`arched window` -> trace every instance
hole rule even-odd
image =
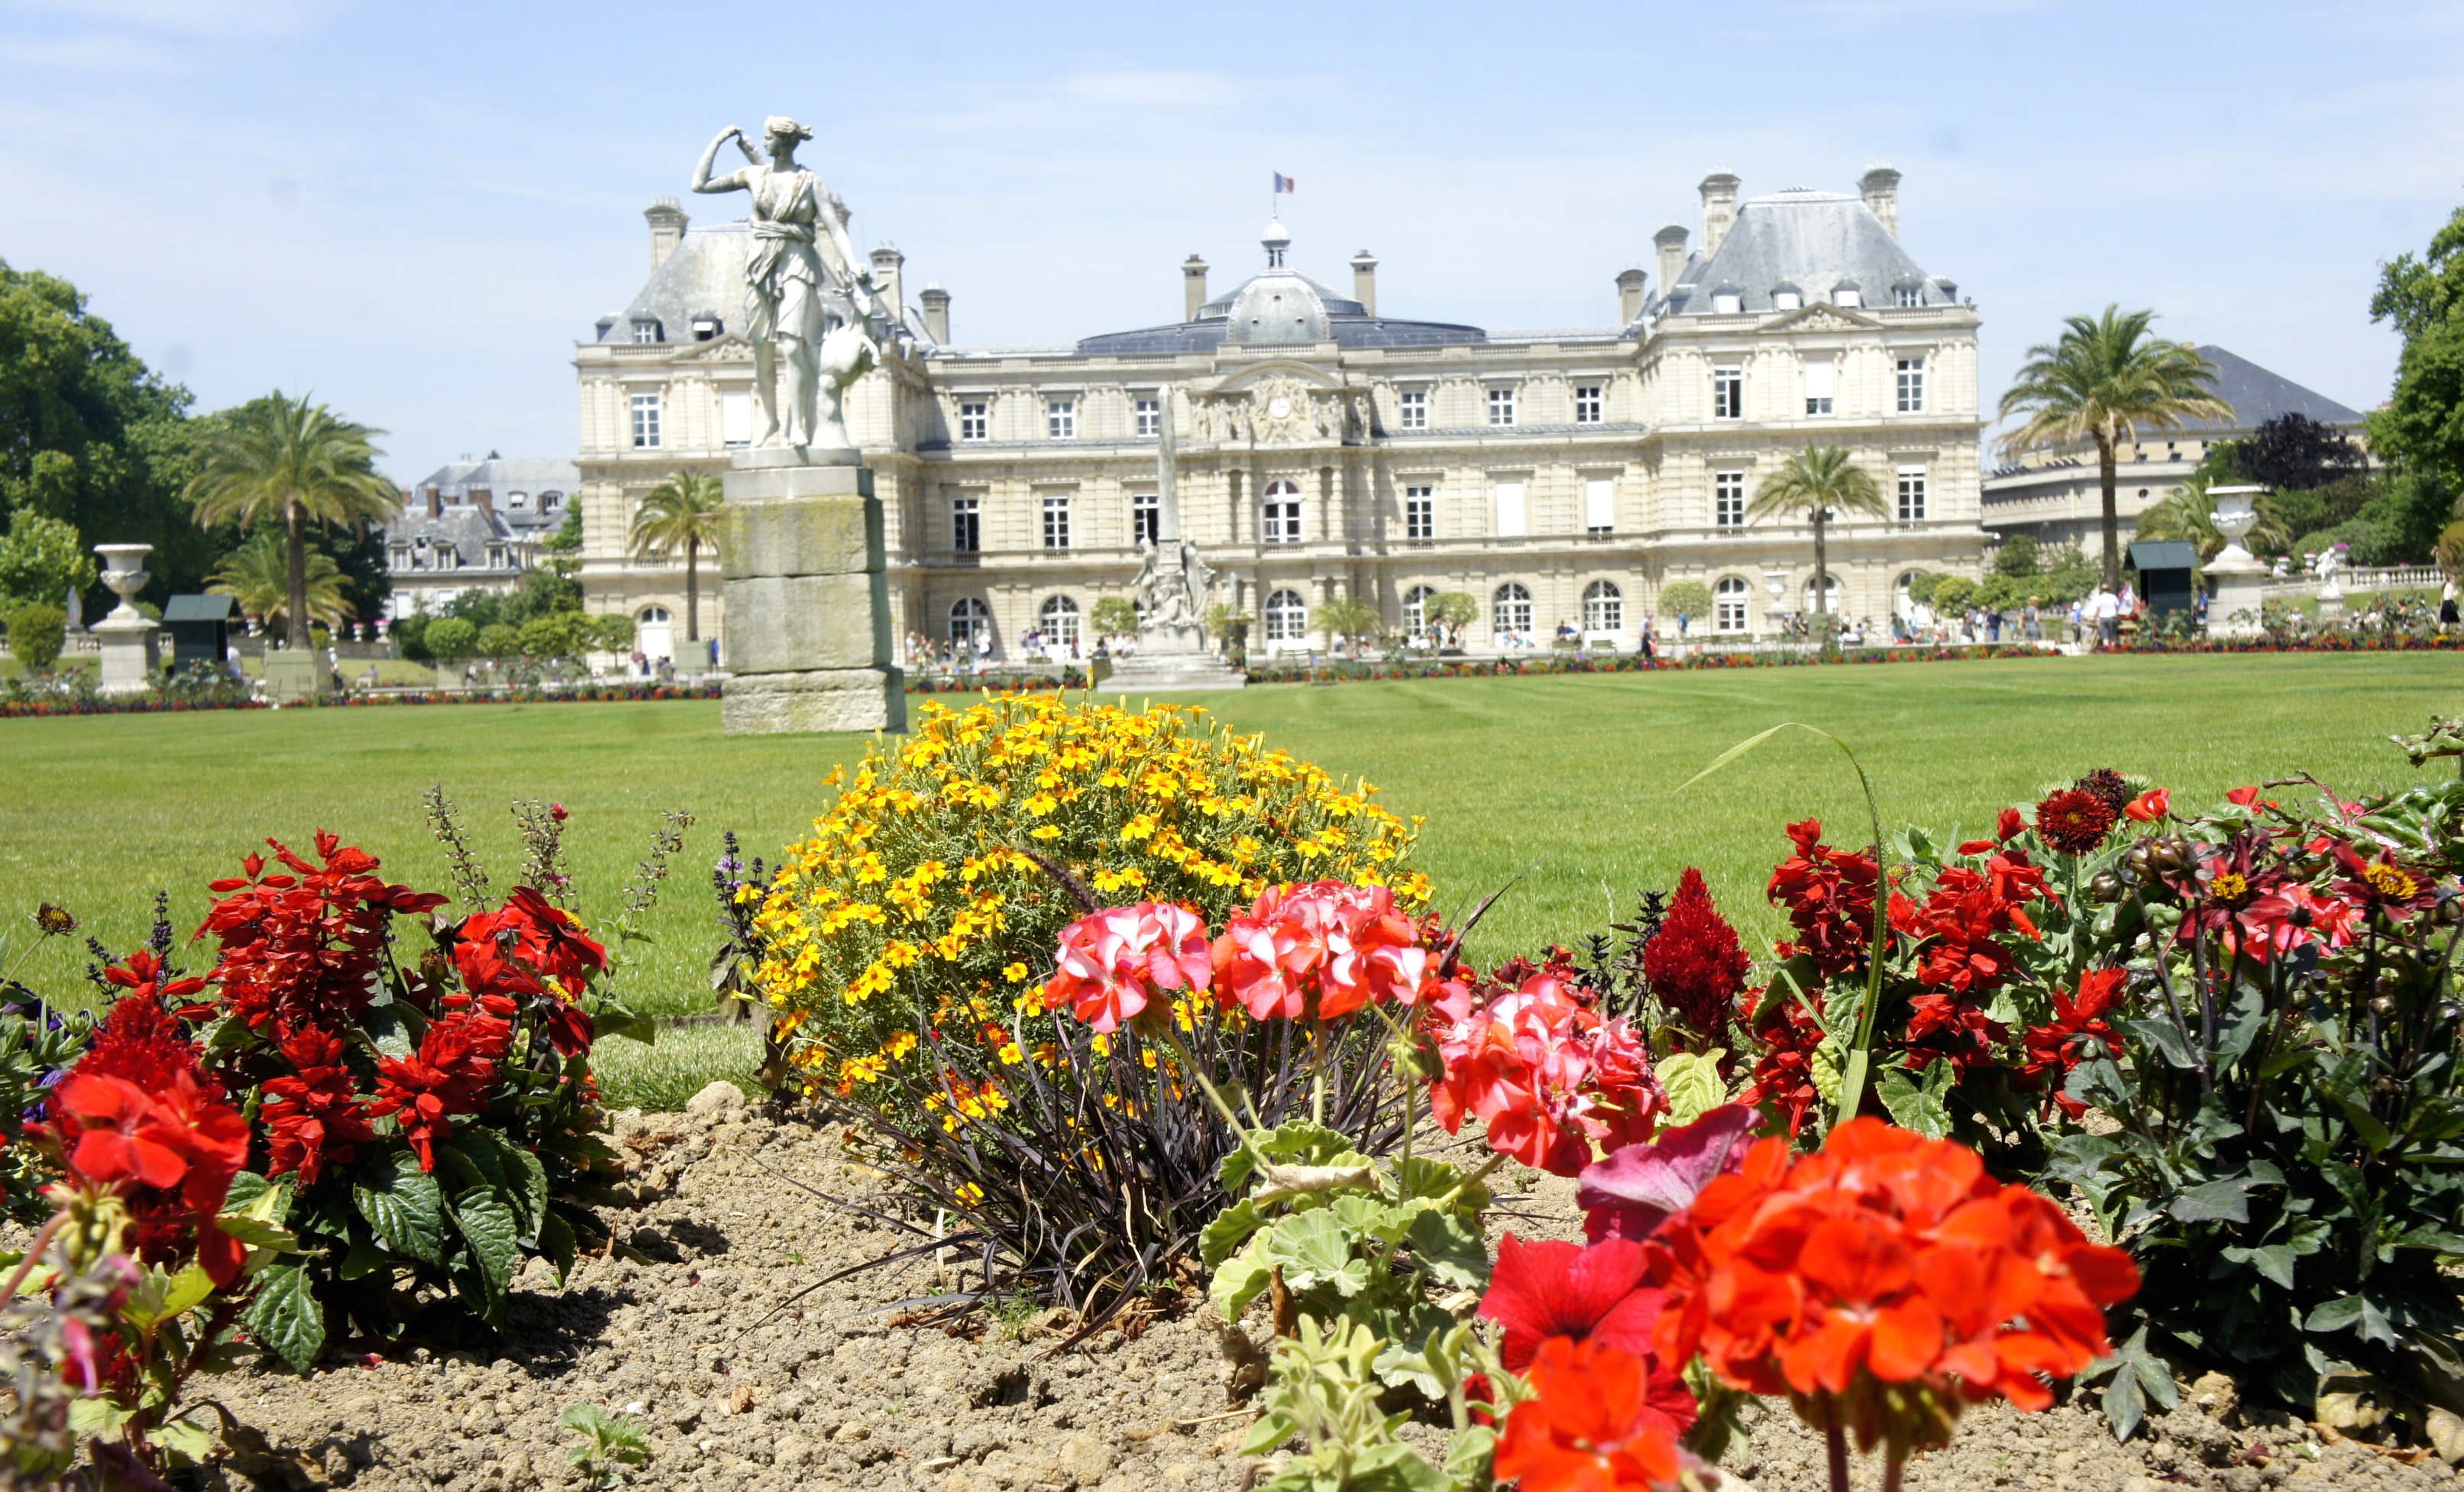
[[[1438,593],[1435,588],[1423,585],[1411,588],[1405,594],[1402,601],[1402,619],[1405,637],[1416,640],[1427,636],[1431,630],[1427,612],[1429,603]]]
[[[1924,572],[1917,570],[1910,570],[1901,574],[1895,584],[1894,614],[1905,619],[1912,614],[1914,604],[1911,592],[1914,582]]]
[[[652,605],[644,608],[637,615],[637,621],[644,625],[663,625],[672,621],[669,610],[661,606]]]
[[[1264,607],[1265,638],[1268,643],[1305,643],[1308,630],[1308,607],[1301,594],[1287,588],[1271,592]]]
[[[1057,657],[1068,656],[1077,648],[1080,633],[1080,610],[1075,601],[1065,595],[1056,594],[1046,599],[1039,611],[1040,630],[1044,633],[1048,652]]]
[[[1509,582],[1496,588],[1492,600],[1492,632],[1500,635],[1510,634],[1529,635],[1532,626],[1532,600],[1530,592],[1519,583]]]
[[[1714,631],[1725,634],[1740,634],[1746,632],[1749,589],[1748,582],[1741,577],[1729,576],[1719,580],[1714,587]]]
[[[1824,610],[1835,615],[1841,612],[1843,590],[1839,577],[1834,573],[1825,576],[1827,583],[1824,591]],[[1802,588],[1804,612],[1811,612],[1815,610],[1815,586],[1813,578],[1809,577]]]
[[[1611,581],[1599,580],[1587,587],[1582,597],[1583,628],[1586,633],[1617,633],[1622,631],[1623,623],[1622,598],[1619,589]]]
[[[1262,541],[1266,544],[1297,544],[1301,542],[1301,488],[1291,480],[1277,480],[1268,483],[1262,494]]]
[[[979,598],[966,597],[953,604],[948,614],[948,636],[952,642],[972,647],[978,635],[990,633],[992,623],[991,612],[986,603]]]

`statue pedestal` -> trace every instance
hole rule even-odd
[[[1133,695],[1244,688],[1246,675],[1230,667],[1215,653],[1170,636],[1159,636],[1152,641],[1142,635],[1135,653],[1112,657],[1111,675],[1098,688],[1105,692]]]
[[[288,703],[305,699],[325,697],[331,690],[331,674],[324,658],[317,649],[278,649],[268,646],[262,656],[262,675],[268,698],[275,703]]]
[[[2270,576],[2268,568],[2233,545],[2206,567],[2206,574],[2212,587],[2208,614],[2208,633],[2211,637],[2228,638],[2259,636],[2263,591]]]
[[[870,474],[853,450],[758,448],[741,453],[724,478],[720,541],[723,605],[722,648],[730,676],[722,689],[722,728],[727,735],[905,729],[904,681],[892,659],[882,514]]]
[[[126,616],[116,613],[90,629],[99,645],[99,691],[105,694],[143,693],[152,688],[160,670],[160,625],[130,608]]]

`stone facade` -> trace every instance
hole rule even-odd
[[[1815,442],[1848,446],[1896,503],[1893,517],[1834,522],[1829,555],[1840,612],[1881,624],[1912,570],[1975,571],[1980,558],[1976,313],[1948,281],[1925,277],[1897,243],[1897,173],[1874,172],[1858,194],[1796,191],[1739,202],[1730,176],[1704,183],[1704,246],[1688,254],[1682,228],[1659,234],[1661,293],[1636,269],[1617,276],[1614,325],[1520,334],[1377,315],[1374,257],[1355,256],[1347,298],[1288,267],[1289,235],[1270,224],[1262,272],[1211,301],[1197,258],[1183,265],[1183,320],[1043,350],[950,346],[948,293],[929,286],[902,345],[848,392],[848,418],[883,504],[892,627],[937,640],[990,626],[999,658],[1040,627],[1061,654],[1092,648],[1089,615],[1099,597],[1130,594],[1139,531],[1155,510],[1160,419],[1174,424],[1179,523],[1227,582],[1219,594],[1250,619],[1253,651],[1324,646],[1309,612],[1338,592],[1374,600],[1392,631],[1414,633],[1430,593],[1467,591],[1482,610],[1463,640],[1475,652],[1545,641],[1562,622],[1627,649],[1665,586],[1695,580],[1722,596],[1691,631],[1768,636],[1779,613],[1811,609],[1812,531],[1801,520],[1742,523],[1741,506],[1791,453]],[[591,610],[684,614],[682,564],[631,559],[625,538],[639,498],[675,468],[724,470],[731,447],[751,437],[751,350],[736,333],[743,225],[677,230],[665,204],[651,212],[653,277],[634,303],[579,348],[584,597]],[[717,590],[704,558],[701,635],[717,635]],[[876,283],[896,284],[901,258],[887,247],[872,256]]]

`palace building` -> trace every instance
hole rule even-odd
[[[1253,651],[1322,647],[1310,612],[1338,594],[1374,602],[1392,633],[1422,634],[1429,598],[1452,590],[1474,596],[1482,616],[1463,640],[1475,653],[1544,641],[1564,622],[1627,650],[1667,586],[1695,581],[1714,597],[1690,635],[1769,635],[1784,614],[1813,610],[1812,531],[1803,514],[1749,521],[1746,511],[1759,483],[1807,444],[1842,444],[1877,478],[1891,512],[1834,519],[1827,543],[1835,612],[1881,626],[1920,570],[1976,571],[1981,556],[1976,309],[1901,244],[1897,171],[1878,167],[1851,193],[1796,189],[1747,199],[1726,173],[1701,182],[1700,241],[1677,225],[1656,234],[1656,274],[1631,267],[1614,276],[1614,320],[1595,328],[1515,333],[1381,313],[1374,256],[1353,256],[1348,296],[1303,272],[1287,230],[1270,223],[1254,271],[1217,295],[1198,256],[1182,264],[1180,319],[1044,348],[970,347],[953,338],[948,291],[905,292],[903,255],[887,244],[870,252],[875,282],[908,320],[881,365],[848,391],[848,419],[884,503],[894,628],[937,640],[991,632],[998,657],[1039,628],[1060,655],[1090,647],[1093,603],[1131,591],[1138,538],[1163,523],[1157,458],[1170,421],[1179,524],[1222,576],[1216,597],[1248,619]],[[755,433],[751,349],[739,334],[746,224],[690,225],[671,199],[649,209],[651,275],[631,304],[578,347],[585,604],[685,638],[682,556],[630,554],[626,537],[639,498],[677,468],[718,470]],[[703,555],[699,635],[717,635],[716,566]]]

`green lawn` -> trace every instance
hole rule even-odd
[[[1814,737],[1783,737],[1683,794],[1677,788],[1728,746],[1783,719],[1813,723],[1848,740],[1872,774],[1886,823],[1977,829],[1998,810],[2100,765],[2156,779],[2192,806],[2260,776],[2308,769],[2348,791],[2402,780],[2410,770],[2383,738],[2464,705],[2464,658],[2442,654],[2377,657],[2128,657],[1266,687],[1203,700],[1232,722],[1345,776],[1365,775],[1396,811],[1427,816],[1419,858],[1449,906],[1513,881],[1474,946],[1485,959],[1573,937],[1624,913],[1640,886],[1667,886],[1691,863],[1758,946],[1780,926],[1759,895],[1789,821],[1815,814],[1861,841],[1861,808],[1846,761]],[[529,796],[565,803],[583,912],[606,915],[665,807],[697,817],[653,924],[658,939],[627,979],[643,1004],[669,1013],[701,1007],[715,922],[705,880],[723,828],[737,829],[750,850],[774,855],[824,806],[823,773],[862,751],[861,738],[721,738],[715,702],[685,701],[258,712],[0,722],[0,915],[21,947],[36,902],[60,902],[115,949],[143,937],[153,889],[168,889],[184,933],[203,911],[205,888],[267,834],[303,844],[322,825],[382,856],[389,877],[450,890],[443,856],[427,832],[418,793],[437,782],[461,805],[501,890],[520,864],[509,801]],[[749,1068],[751,1041],[739,1031],[692,1033],[653,1053],[608,1051],[608,1089],[619,1098],[673,1099],[714,1072]],[[84,953],[70,941],[39,946],[19,976],[49,991],[80,989]]]

